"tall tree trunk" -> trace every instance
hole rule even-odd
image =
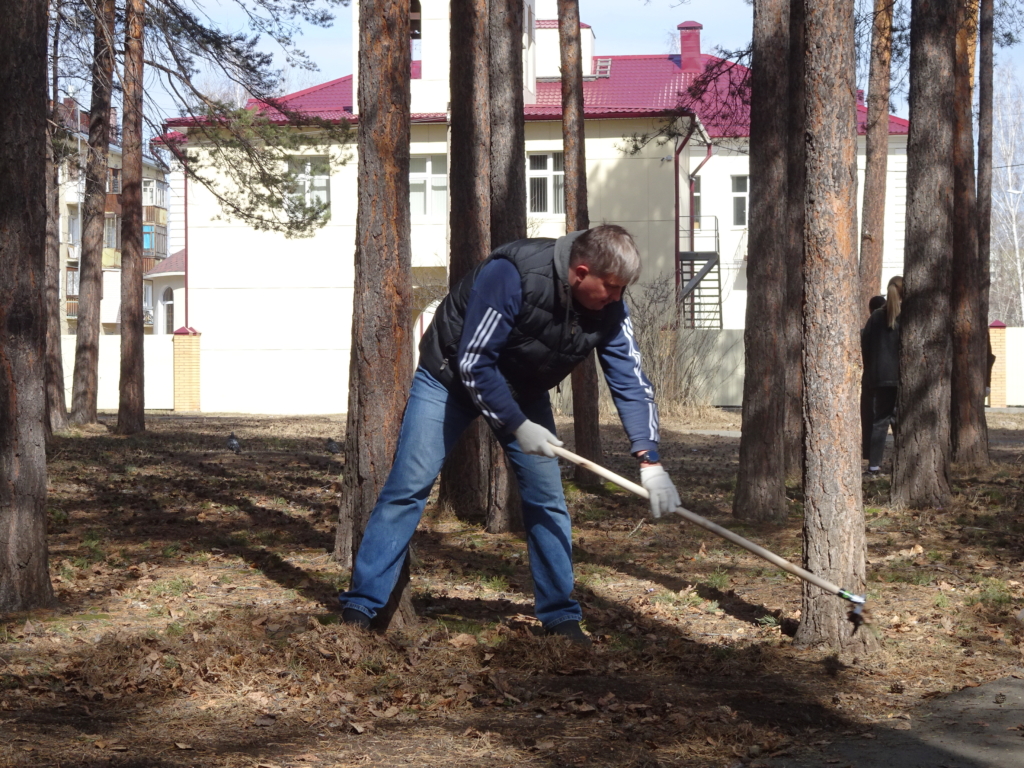
[[[143,39],[145,0],[128,0],[125,47],[122,147],[122,221],[120,330],[121,342],[118,419],[116,429],[117,434],[134,434],[145,430],[144,395],[144,360],[142,186]]]
[[[944,506],[949,502],[951,334],[950,308],[953,229],[954,75],[956,20],[956,0],[913,0],[911,27],[906,236],[904,284],[906,294],[901,313],[900,381],[897,407],[899,426],[897,430],[891,493],[892,502],[910,507]]]
[[[788,215],[787,196],[788,78],[790,0],[757,0],[754,11],[751,96],[750,172],[751,176],[746,319],[744,336],[745,366],[739,469],[733,512],[737,518],[766,521],[782,521],[786,519],[784,432],[785,420],[785,325],[787,241],[778,234],[786,230]]]
[[[410,84],[410,37],[409,4],[403,0],[371,0],[361,5],[359,17],[359,60],[358,83],[359,107],[357,223],[349,396],[345,452],[346,460],[334,557],[349,568],[367,522],[390,469],[412,375],[412,305],[409,194]],[[380,625],[412,623],[415,617],[406,589],[409,567],[408,557],[390,603],[377,615]]]
[[[860,467],[860,418],[857,404],[861,373],[859,362],[859,312],[849,297],[857,295],[856,158],[857,153],[853,5],[845,0],[808,0],[806,7],[806,121],[807,159],[805,239],[805,303],[804,307],[806,456],[804,479],[804,566],[813,573],[861,594],[865,585],[865,546]],[[870,633],[853,633],[843,602],[804,582],[801,621],[795,640],[804,645],[825,643],[835,648],[864,645]]]
[[[4,22],[0,28],[0,98],[5,106],[4,139],[0,144],[0,329],[0,469],[0,615],[47,605],[54,600],[49,576],[46,532],[45,373],[46,319],[43,303],[46,237],[47,49],[47,0],[12,0],[4,7]]]
[[[46,314],[46,339],[45,384],[48,422],[51,433],[65,431],[69,427],[66,402],[61,344],[60,304],[61,296],[59,169],[66,155],[63,151],[58,152],[58,143],[64,148],[64,131],[61,123],[58,103],[60,18],[60,4],[56,3],[57,12],[54,22],[51,56],[51,104],[46,161],[47,186],[46,255],[44,298],[44,310]]]
[[[888,146],[889,142],[889,104],[892,46],[892,25],[894,0],[874,0],[868,92],[864,191],[861,216],[861,238],[859,274],[860,292],[858,317],[867,319],[869,299],[879,293],[882,280],[882,271]]]
[[[988,464],[988,437],[984,408],[988,345],[986,324],[982,315],[983,282],[988,275],[982,275],[978,251],[977,209],[975,185],[972,80],[972,52],[976,38],[977,21],[975,0],[958,0],[958,17],[956,39],[954,114],[954,235],[952,267],[953,274],[951,311],[953,338],[950,421],[952,460],[969,467],[979,467]]]
[[[523,4],[514,0],[491,0],[489,9],[490,63],[489,77],[491,134],[491,248],[526,237],[526,175],[522,47],[523,25]],[[496,532],[522,529],[521,512],[517,486],[499,444],[491,440],[492,500],[488,510],[487,531]]]
[[[566,232],[589,229],[586,166],[584,102],[579,7],[579,0],[558,0],[558,13],[561,71],[562,123],[565,193]],[[603,453],[600,434],[599,394],[596,353],[591,353],[571,374],[575,445],[577,453],[598,464],[603,464]],[[580,485],[592,485],[601,482],[595,474],[577,465],[574,470],[574,479]]]
[[[491,250],[490,128],[489,39],[488,0],[452,0],[450,39],[451,142],[450,165],[450,241],[449,284],[452,288],[481,261],[487,258]],[[492,501],[492,443],[496,442],[485,420],[478,416],[459,440],[442,469],[439,491],[439,501],[449,506],[460,520],[485,522]],[[503,462],[496,465],[504,471]]]
[[[989,315],[991,229],[992,203],[993,80],[994,74],[993,38],[994,0],[980,0],[980,32],[978,78],[979,104],[977,199],[978,243],[978,269],[981,276],[981,325],[985,327],[987,349],[987,339]]]
[[[803,378],[803,321],[804,199],[806,172],[804,47],[805,0],[790,0],[789,109],[787,148],[788,217],[786,224],[786,305],[784,309],[785,339],[785,424],[784,428],[786,476],[802,481],[804,459]]]
[[[95,423],[97,419],[98,373],[98,349],[100,330],[100,306],[102,295],[102,255],[104,240],[105,210],[110,128],[110,109],[114,58],[113,43],[115,0],[99,0],[95,12],[94,47],[92,73],[92,91],[84,205],[75,363],[73,377],[71,422],[75,424]]]

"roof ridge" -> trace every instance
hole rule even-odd
[[[284,101],[301,96],[338,84],[347,79],[351,80],[353,76],[350,74],[327,82],[305,88],[299,91],[282,96],[275,99],[277,101]]]

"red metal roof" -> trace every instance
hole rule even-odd
[[[748,68],[705,54],[700,57],[705,72],[716,72],[712,86],[695,98],[688,91],[702,73],[682,70],[679,54],[595,57],[596,71],[607,75],[586,78],[584,82],[585,118],[661,117],[676,113],[696,113],[710,136],[716,138],[749,136]],[[346,120],[357,124],[358,117],[352,114],[352,76],[347,76],[282,97],[281,102],[290,109],[326,120]],[[561,82],[553,79],[537,81],[537,103],[525,106],[524,113],[527,120],[558,120],[561,116]],[[889,116],[889,134],[907,134],[910,122],[894,116]],[[414,123],[445,122],[445,113],[418,113],[411,116]],[[865,106],[857,105],[858,132],[864,134],[867,113]],[[168,124],[188,124],[186,118]],[[264,106],[271,115],[274,109]]]
[[[186,251],[182,249],[161,261],[154,269],[144,275],[145,279],[166,274],[185,273],[185,257]]]
[[[535,20],[535,29],[558,29],[559,27],[557,18],[553,20]],[[580,27],[584,29],[590,29],[591,25],[581,22]]]

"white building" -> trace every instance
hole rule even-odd
[[[355,148],[350,146],[346,165],[311,162],[305,193],[330,202],[330,222],[309,239],[291,240],[218,218],[219,208],[212,195],[194,182],[172,181],[172,204],[188,204],[172,221],[184,223],[174,246],[187,249],[187,272],[172,292],[174,323],[201,332],[201,408],[208,412],[291,413],[340,413],[347,408],[357,178]],[[619,223],[633,234],[645,259],[644,280],[669,279],[680,289],[707,266],[707,276],[684,301],[691,325],[719,329],[742,329],[745,314],[748,174],[747,119],[743,107],[727,116],[706,100],[694,105],[693,113],[674,118],[680,136],[663,145],[652,141],[631,155],[627,138],[661,129],[694,79],[718,59],[700,51],[700,23],[679,24],[681,54],[601,56],[595,31],[583,24],[587,176],[591,223]],[[442,281],[448,260],[446,242],[449,52],[448,4],[443,0],[421,0],[412,72],[411,183],[413,281],[417,286]],[[561,109],[555,0],[526,0],[524,58],[529,235],[558,236],[564,232]],[[891,117],[884,280],[901,268],[904,224],[906,121]],[[284,97],[291,109],[358,124],[358,96],[351,75]],[[719,404],[735,404],[743,387],[734,381],[716,396]],[[857,108],[862,129],[867,110]],[[187,125],[177,120],[175,129],[187,133]],[[863,137],[858,154],[863,166]]]

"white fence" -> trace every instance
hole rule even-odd
[[[144,339],[144,363],[145,367],[144,394],[146,409],[171,410],[174,406],[173,357],[173,337],[169,335],[146,335]],[[100,335],[99,340],[98,375],[98,408],[102,410],[117,410],[119,403],[120,353],[121,336],[116,335]],[[61,342],[65,384],[66,402],[71,406],[74,363],[77,336],[62,336]]]

